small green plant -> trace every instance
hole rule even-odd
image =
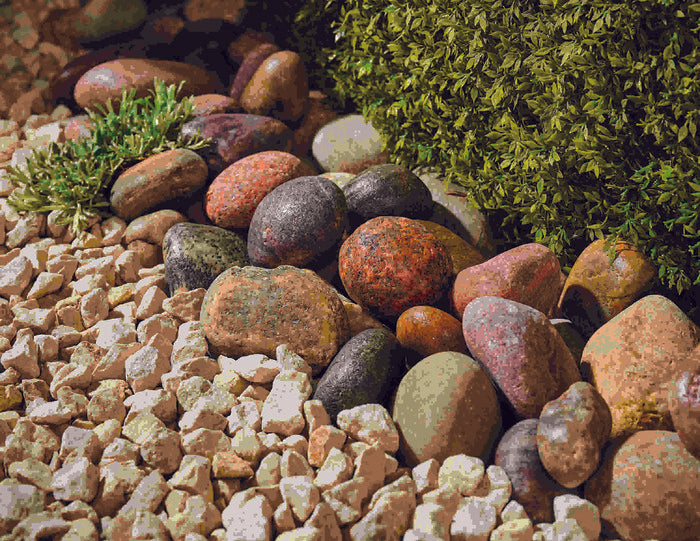
[[[126,168],[150,156],[175,148],[200,149],[210,144],[210,140],[201,138],[199,134],[185,142],[180,133],[181,126],[192,118],[193,99],[189,97],[178,101],[177,97],[184,82],[166,87],[164,82],[155,78],[152,96],[135,99],[135,89],[123,91],[117,112],[109,99],[105,108],[96,104],[98,112],[86,110],[92,124],[89,137],[60,144],[52,143],[42,149],[34,149],[24,168],[8,166],[9,179],[19,186],[8,198],[9,203],[19,211],[49,212],[55,210],[60,211],[57,225],[69,225],[72,231],[77,234],[85,229],[89,220],[96,215],[106,217],[107,213],[100,209],[109,208],[108,191],[118,174]]]

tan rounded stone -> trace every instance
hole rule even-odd
[[[262,353],[272,358],[276,357],[276,347],[283,343],[305,360],[316,373],[328,364],[349,337],[348,318],[342,302],[332,288],[312,271],[284,265],[273,269],[267,269],[250,266],[229,268],[217,277],[207,291],[202,304],[200,318],[210,349],[215,356],[221,354],[234,357],[257,353]]]
[[[411,368],[400,382],[393,402],[392,417],[399,431],[400,441],[400,451],[407,464],[412,467],[432,458],[441,462],[448,457],[462,453],[485,460],[489,457],[501,426],[501,411],[494,388],[485,370],[469,356],[455,352],[442,352],[427,357]]]
[[[581,372],[584,379],[592,383],[610,407],[613,420],[611,439],[637,431],[654,429],[673,430],[668,402],[668,389],[674,378],[683,371],[700,371],[700,356],[692,353],[700,342],[700,330],[674,303],[659,295],[648,295],[633,304],[596,331],[586,344],[581,359]]]
[[[308,96],[308,80],[301,57],[297,53],[285,50],[270,55],[259,67],[245,88],[241,97],[240,102],[243,108],[250,113],[265,116],[271,116],[283,121],[296,121],[301,117],[306,107]]]
[[[610,264],[608,253],[604,249],[605,239],[598,239],[585,248],[573,265],[557,303],[557,311],[580,327],[589,336],[598,328],[631,305],[654,277],[655,269],[641,252],[630,244],[618,241],[614,246],[614,260]]]
[[[685,449],[676,433],[659,430],[644,430],[624,439],[617,440],[606,452],[600,468],[585,486],[584,497],[598,507],[601,521],[611,536],[628,541],[664,540],[685,541],[697,541],[700,521],[700,462]]]

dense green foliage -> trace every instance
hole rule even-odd
[[[35,149],[27,160],[25,168],[8,166],[9,179],[19,187],[7,199],[16,210],[40,212],[62,211],[56,223],[60,225],[69,225],[74,234],[84,230],[90,218],[96,215],[107,216],[101,209],[109,206],[108,191],[121,170],[157,153],[176,148],[188,148],[194,150],[206,146],[210,142],[197,136],[184,142],[180,133],[181,126],[192,118],[193,98],[177,99],[184,81],[176,88],[174,84],[166,88],[164,83],[156,79],[152,95],[135,100],[135,88],[128,93],[125,88],[116,112],[109,100],[106,109],[98,105],[98,112],[87,110],[92,124],[89,137],[60,144],[52,143],[45,148]]]
[[[667,0],[547,0],[525,2],[498,0],[363,0],[343,3],[335,30],[337,42],[325,51],[328,71],[334,74],[337,92],[361,105],[365,117],[381,132],[392,160],[410,167],[431,166],[464,187],[465,194],[479,208],[502,213],[501,232],[513,242],[535,240],[552,248],[567,271],[580,253],[572,243],[607,237],[611,257],[616,236],[633,243],[655,263],[661,280],[680,291],[700,282],[698,211],[700,201],[698,125],[700,121],[699,3]],[[335,13],[338,4],[332,1],[326,3]]]

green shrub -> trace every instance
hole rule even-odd
[[[481,209],[501,213],[500,230],[511,243],[534,241],[551,247],[567,272],[581,251],[574,248],[597,238],[607,238],[612,259],[614,238],[619,237],[639,247],[658,268],[658,278],[680,292],[700,282],[698,211],[700,199],[700,147],[696,134],[700,121],[699,2],[664,0],[543,0],[536,2],[497,0],[358,0],[344,3],[335,30],[338,42],[324,51],[339,94],[360,104],[364,115],[381,133],[392,160],[408,167],[430,166],[462,186],[469,200]]]

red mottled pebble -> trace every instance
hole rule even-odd
[[[411,365],[423,358],[444,351],[451,351],[468,354],[462,330],[461,322],[449,314],[437,308],[430,306],[414,306],[401,314],[396,323],[396,336],[403,347],[416,355],[411,355],[413,361]]]
[[[275,150],[256,153],[239,160],[228,167],[213,180],[205,195],[205,209],[208,217],[218,226],[224,228],[247,228],[258,205],[266,195],[285,182],[298,177],[314,175],[314,171],[298,158],[291,154]]]
[[[396,317],[412,306],[430,304],[439,300],[452,277],[452,259],[445,245],[423,226],[408,218],[393,216],[379,216],[366,222],[356,229],[342,245],[339,255],[339,272],[341,280],[350,298],[371,312],[390,317]]]
[[[511,249],[488,260],[483,263],[466,268],[459,273],[455,279],[452,291],[452,300],[455,315],[461,319],[465,308],[471,301],[480,296],[495,296],[515,301],[532,307],[551,318],[561,291],[561,272],[559,263],[554,253],[548,248],[536,243],[528,243]]]

